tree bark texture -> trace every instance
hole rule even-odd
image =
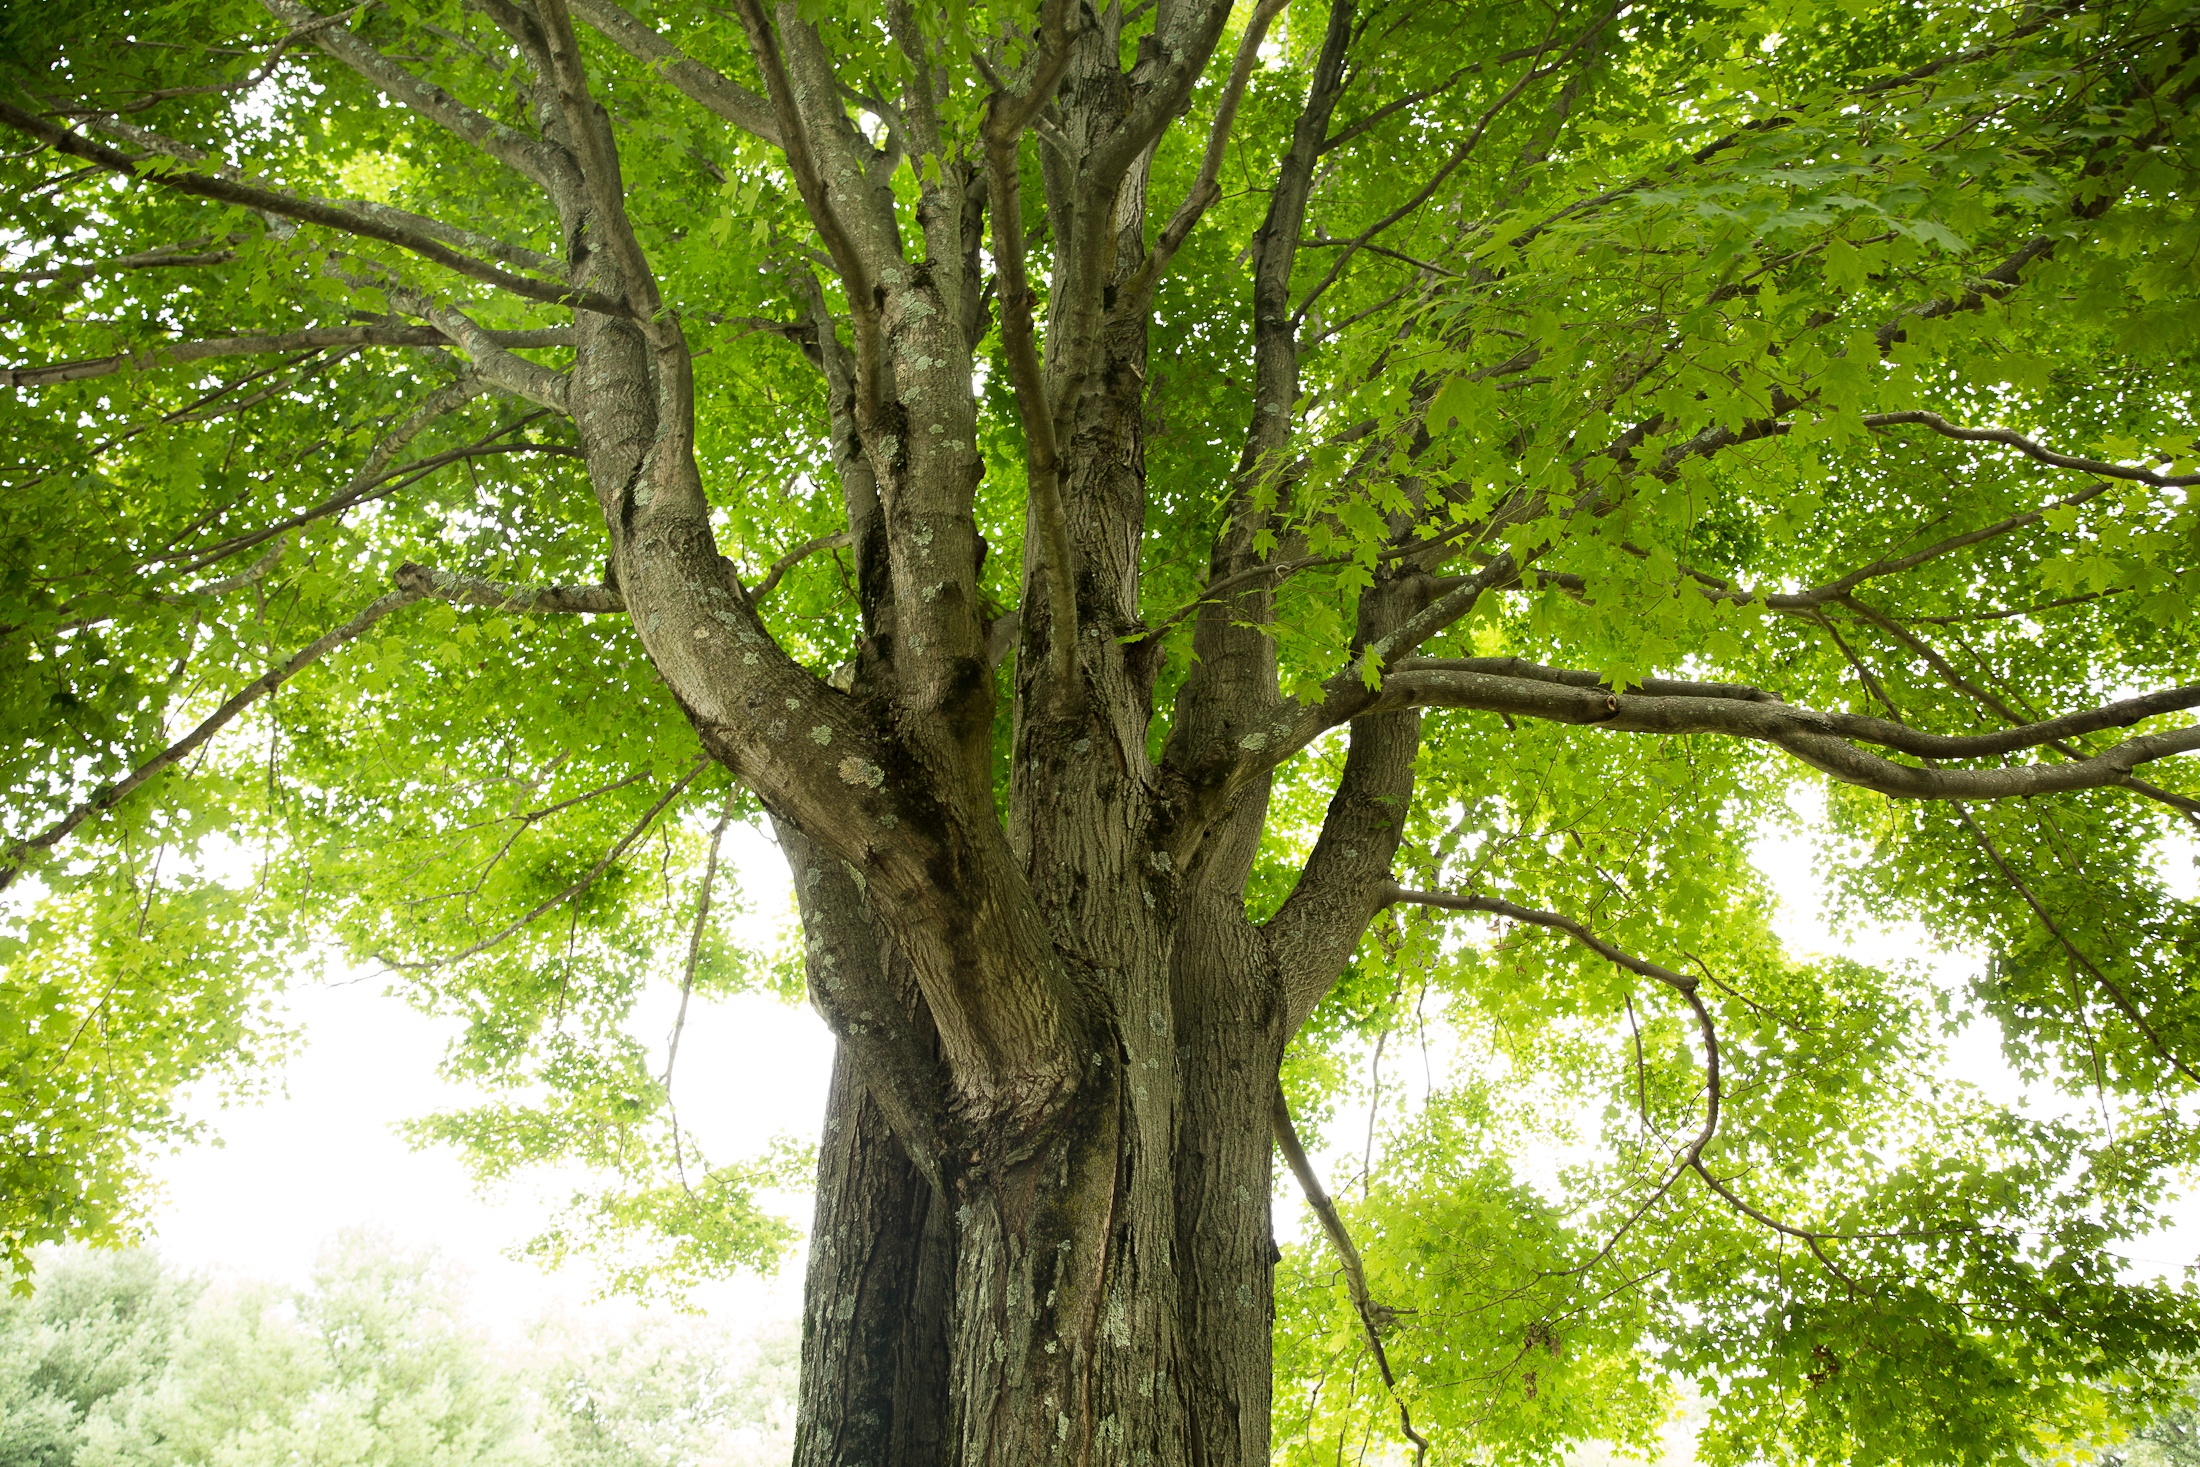
[[[853,1043],[839,1049],[821,1153],[807,1286],[796,1467],[995,1462],[1253,1463],[1267,1460],[1273,1263],[1268,1116],[1282,1044],[1283,999],[1271,975],[1239,967],[1258,944],[1241,922],[1237,931],[1216,923],[1187,943],[1178,965],[1146,976],[1157,1003],[1118,1027],[1110,1051],[1096,1051],[1074,1097],[1030,1136],[970,1139],[943,1158],[937,1187],[916,1164],[868,1089]],[[1226,999],[1179,1004],[1217,974],[1246,976]]]

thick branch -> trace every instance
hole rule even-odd
[[[592,97],[570,17],[562,0],[537,0],[535,8],[543,25],[558,106],[565,115],[586,187],[594,206],[593,235],[608,245],[620,265],[619,276],[629,311],[653,346],[664,347],[679,335],[677,329],[659,321],[661,299],[653,273],[629,220],[617,149],[608,114]]]
[[[1070,60],[1069,18],[1078,8],[1064,0],[1044,0],[1019,85],[1012,87],[995,74],[981,52],[972,52],[972,60],[994,89],[988,101],[988,121],[1002,128],[1006,134],[1015,135],[1037,120],[1048,103]]]
[[[2112,728],[2128,727],[2153,716],[2200,707],[2200,684],[2190,684],[2028,724],[2010,715],[2014,728],[1978,735],[1941,735],[1890,720],[1844,713],[1821,713],[1788,706],[1774,694],[1751,685],[1647,678],[1629,690],[1646,698],[1681,698],[1730,700],[1770,706],[1821,731],[1923,757],[1974,758],[1998,756]],[[1407,659],[1395,665],[1396,672],[1456,672],[1522,678],[1608,693],[1617,691],[1596,674],[1587,671],[1551,668],[1510,657],[1459,659]]]
[[[1975,770],[1919,768],[1868,754],[1849,741],[1877,743],[1924,757],[1979,757],[2033,747],[2076,732],[2122,726],[2159,713],[2200,706],[2200,685],[2191,685],[2025,727],[1980,735],[1935,735],[1884,720],[1795,708],[1780,703],[1696,693],[1619,693],[1595,686],[1481,672],[1468,663],[1414,666],[1391,675],[1365,712],[1412,707],[1451,707],[1663,735],[1714,733],[1770,742],[1837,779],[1892,796],[1925,799],[2003,799],[2126,784],[2135,765],[2200,749],[2200,725],[2131,738],[2091,758],[2058,765],[2040,764]]]
[[[434,298],[392,283],[380,286],[393,308],[423,319],[465,352],[482,378],[519,397],[569,417],[571,375],[515,355],[491,333],[462,312]]]
[[[282,334],[244,336],[172,343],[107,356],[39,366],[0,368],[0,386],[42,386],[49,383],[93,379],[129,369],[150,370],[201,360],[361,346],[440,347],[462,343],[440,329],[392,324],[313,328]],[[480,332],[482,338],[502,349],[559,346],[570,342],[570,328],[549,328],[541,330]]]
[[[590,614],[625,613],[625,597],[614,587],[595,585],[528,587],[495,582],[408,562],[400,566],[392,579],[399,588],[424,598],[440,599],[455,605],[475,606],[526,614]]]
[[[935,1187],[941,1186],[942,1132],[949,1127],[943,1104],[951,1091],[920,992],[904,966],[897,975],[894,942],[875,920],[865,889],[847,866],[816,845],[794,824],[774,816],[773,829],[788,860],[803,925],[807,990],[812,1005],[854,1057],[866,1087],[910,1159]]]
[[[1076,657],[1079,618],[1073,570],[1073,553],[1060,492],[1060,463],[1055,423],[1034,334],[1033,293],[1026,270],[1018,174],[1018,135],[988,121],[986,144],[993,251],[1000,282],[1001,337],[1026,441],[1028,497],[1046,583],[1048,616],[1048,666],[1057,706],[1069,706],[1080,694]]]
[[[0,122],[45,142],[62,154],[82,158],[116,174],[182,193],[393,244],[462,275],[534,301],[623,316],[631,314],[623,304],[601,295],[514,275],[452,249],[418,229],[395,222],[382,211],[351,210],[238,181],[185,170],[152,171],[142,167],[140,161],[1,101]]]
[[[832,202],[777,34],[761,0],[737,0],[736,9],[765,82],[779,124],[780,142],[801,197],[844,285],[855,332],[856,410],[859,422],[867,423],[876,404],[878,355],[878,309],[873,297],[873,272]],[[837,98],[829,104],[837,111]]]
[[[1420,728],[1419,715],[1409,712],[1353,720],[1345,766],[1324,818],[1321,833],[1291,894],[1264,928],[1285,995],[1287,1034],[1302,1024],[1346,967],[1369,922],[1381,908],[1411,800]]]
[[[658,32],[610,0],[571,0],[572,12],[638,60],[643,61],[685,95],[720,118],[773,145],[781,144],[780,126],[767,99],[734,82],[707,65],[686,55]]]
[[[1324,134],[1347,83],[1347,65],[1353,34],[1353,0],[1330,0],[1322,42],[1287,149],[1278,165],[1268,211],[1252,242],[1254,382],[1250,419],[1230,489],[1228,511],[1209,550],[1208,592],[1195,606],[1194,665],[1179,690],[1163,764],[1204,789],[1204,803],[1217,814],[1237,792],[1231,787],[1247,766],[1249,753],[1267,745],[1280,701],[1275,646],[1265,626],[1273,617],[1274,598],[1258,547],[1289,481],[1282,478],[1297,420],[1299,381],[1296,329],[1289,312],[1289,291]],[[1197,821],[1183,825],[1184,839],[1196,835]]]

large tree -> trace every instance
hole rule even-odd
[[[777,1163],[706,1167],[670,1106],[674,1073],[623,1027],[650,974],[697,993],[775,978],[729,945],[712,905],[730,823],[767,821],[795,876],[808,995],[839,1041],[815,1180],[798,1462],[1250,1464],[1390,1440],[1460,1459],[1653,1430],[1668,1379],[1706,1383],[1714,1453],[1828,1461],[2004,1460],[2138,1408],[2200,1343],[2192,1295],[2122,1276],[2118,1253],[2199,1151],[2194,916],[2153,855],[2200,807],[2195,649],[2200,14],[2182,0],[1977,6],[1938,0],[1277,0],[921,7],[904,0],[377,0],[331,13],[291,0],[47,0],[6,18],[7,488],[0,612],[5,721],[10,1247],[125,1217],[136,1138],[173,1124],[173,1085],[270,1040],[252,1005],[297,943],[329,938],[468,1025],[452,1063],[511,1099],[429,1123],[496,1172],[554,1156],[624,1176],[543,1242],[551,1253],[653,1238],[676,1273],[767,1256],[784,1240],[751,1197]],[[1751,844],[1818,793],[1835,906],[1984,957],[1973,978],[1784,950]],[[1372,1104],[1358,1196],[1329,1202],[1298,1138],[1355,1090]],[[1935,1059],[1956,1024],[1992,1025],[2042,1111],[2000,1110]],[[1269,1199],[1279,1146],[1329,1235],[1279,1265]],[[1413,1040],[1423,1102],[1400,1111],[1380,1060]]]

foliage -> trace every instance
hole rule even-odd
[[[1168,744],[1219,536],[1247,524],[1276,600],[1260,622],[1292,728],[1244,907],[1266,921],[1298,887],[1344,771],[1348,693],[1431,686],[1397,881],[1565,915],[1668,975],[1654,981],[1518,916],[1483,930],[1426,906],[1382,914],[1285,1059],[1286,1090],[1309,1128],[1377,1111],[1364,1186],[1345,1210],[1390,1323],[1397,1387],[1384,1389],[1324,1247],[1291,1248],[1278,1278],[1277,1450],[1294,1463],[1396,1435],[1400,1401],[1451,1460],[1544,1461],[1584,1436],[1646,1446],[1680,1378],[1707,1385],[1711,1462],[1975,1463],[2054,1452],[2167,1402],[2200,1345],[2200,1300],[2118,1270],[2199,1155],[2200,908],[2161,879],[2156,856],[2200,794],[2188,760],[2025,799],[1890,799],[1820,745],[1622,720],[1668,696],[1981,736],[2200,679],[2194,382],[2200,13],[2177,0],[2047,6],[1903,0],[1682,0],[1632,7],[1372,3],[1285,290],[1303,349],[1291,401],[1262,403],[1245,269],[1326,36],[1321,8],[1293,0],[1258,53],[1212,203],[1156,288],[1146,356],[1138,623],[1106,635],[1160,648],[1149,749]],[[301,943],[326,940],[467,1027],[449,1066],[501,1098],[417,1131],[467,1148],[485,1174],[576,1160],[608,1178],[537,1251],[607,1253],[637,1289],[778,1258],[790,1241],[755,1201],[788,1161],[708,1163],[675,1124],[672,1075],[628,1024],[646,985],[792,991],[795,960],[740,951],[717,836],[764,807],[717,762],[624,615],[552,608],[533,587],[604,595],[606,522],[566,419],[475,375],[491,354],[424,325],[460,309],[487,331],[559,333],[570,313],[376,239],[159,185],[179,173],[432,216],[471,254],[537,277],[570,241],[520,178],[303,44],[241,0],[60,0],[5,19],[9,103],[133,150],[135,182],[38,148],[2,158],[8,520],[0,529],[0,777],[17,886],[0,935],[0,1062],[6,1065],[0,1251],[127,1228],[141,1150],[182,1134],[170,1097],[201,1073],[249,1075],[275,1041],[260,1005]],[[841,497],[817,325],[851,313],[783,155],[689,102],[674,73],[582,28],[590,81],[614,119],[628,215],[695,365],[694,446],[718,546],[760,598],[761,625],[804,668],[845,683],[867,654]],[[1977,981],[1786,948],[1751,847],[1767,827],[1809,825],[1836,911],[1983,957]],[[1029,438],[1002,332],[976,343],[978,593],[993,613],[1026,601]],[[425,0],[348,11],[340,27],[527,134],[495,8]],[[990,83],[967,58],[1028,8],[953,6],[918,17],[942,60],[941,145],[887,169],[894,219],[919,239],[921,191],[979,138]],[[1988,771],[2039,781],[2177,724],[2168,705],[2075,732],[1899,764],[1918,783]],[[1488,592],[1409,650],[1453,669],[1385,666],[1358,619],[1400,566]],[[910,73],[880,6],[804,4],[860,98],[892,97]],[[1622,730],[1469,696],[1505,660],[1581,673]],[[667,0],[634,11],[696,61],[761,88],[742,33],[710,6]],[[1189,197],[1225,83],[1218,63],[1152,154],[1148,195]],[[303,647],[359,625],[204,742],[111,801],[108,792]],[[1947,1074],[1949,1036],[1983,1024],[1999,1037],[2031,1103],[2016,1108]],[[1436,1048],[1416,1105],[1357,1077],[1407,1034]],[[255,1305],[223,1326],[279,1375],[312,1353]],[[1035,275],[1057,254],[1040,139],[1020,155]],[[566,1419],[555,1449],[608,1464],[658,1452]],[[408,565],[493,587],[384,604]],[[1008,806],[1015,675],[999,678],[995,798]],[[563,371],[569,340],[512,334],[501,359]],[[1241,458],[1248,420],[1288,408],[1287,450]],[[82,1423],[89,1408],[46,1390],[19,1419]]]
[[[128,846],[114,855],[120,876],[55,892],[13,930],[0,935],[0,1092],[6,1144],[0,1151],[0,1252],[18,1289],[26,1286],[32,1247],[71,1238],[115,1243],[130,1233],[148,1184],[140,1163],[148,1147],[187,1142],[205,1129],[178,1109],[177,1094],[187,1082],[215,1080],[239,1096],[257,1088],[255,1068],[280,1058],[283,1036],[271,1013],[283,970],[264,913],[216,883],[168,875],[163,888],[151,877],[158,860],[134,861]],[[219,966],[203,963],[209,952],[224,954]]]
[[[2200,1457],[2200,1413],[2189,1400],[2179,1409],[2165,1414],[2102,1455],[2102,1461],[2109,1467],[2187,1467]]]

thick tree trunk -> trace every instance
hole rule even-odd
[[[869,1096],[850,1047],[840,1050],[825,1130],[807,1291],[796,1467],[854,1467],[858,1464],[1123,1464],[1127,1467],[1256,1467],[1267,1462],[1272,1291],[1269,1113],[1281,1043],[1281,1003],[1255,961],[1258,940],[1240,920],[1202,922],[1184,948],[1197,973],[1152,974],[1154,991],[1180,997],[1139,1017],[1140,1040],[1097,1055],[1073,1099],[1031,1137],[958,1135],[935,1188]],[[1246,981],[1211,986],[1225,964]]]

